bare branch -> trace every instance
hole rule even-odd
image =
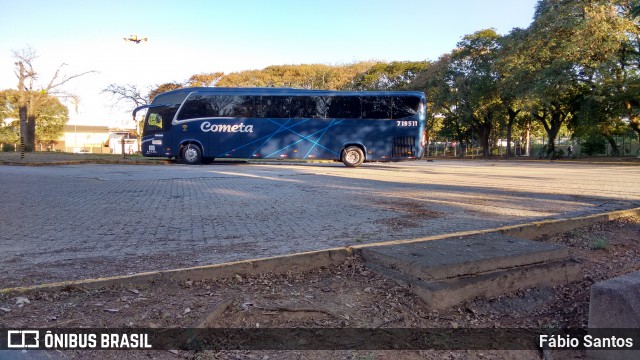
[[[48,106],[53,98],[49,95],[56,95],[56,101],[66,99],[71,99],[77,112],[79,97],[56,89],[70,81],[77,78],[97,71],[89,71],[69,76],[61,76],[61,70],[66,64],[63,63],[56,71],[46,87],[40,87],[41,91],[34,91],[34,83],[37,79],[37,74],[34,69],[33,63],[37,56],[35,51],[29,48],[18,51],[12,51],[16,60],[16,75],[19,80],[18,88],[19,96],[20,138],[26,148],[33,149],[35,145],[36,123],[37,116],[42,110]],[[26,84],[27,79],[30,82]]]
[[[32,90],[33,81],[37,79],[37,74],[34,70],[33,65],[33,61],[38,58],[36,51],[31,48],[27,48],[19,51],[14,50],[12,51],[14,56],[18,61],[16,64],[21,63],[26,66],[26,71],[24,74],[25,78],[30,78],[30,87],[26,90]]]
[[[110,84],[108,87],[102,90],[101,93],[106,93],[111,94],[114,101],[113,107],[117,106],[122,102],[128,103],[134,105],[133,107],[144,105],[148,103],[146,96],[142,95],[141,91],[134,85],[129,84],[127,85]]]
[[[56,71],[54,75],[48,85],[45,89],[48,93],[51,90],[63,85],[72,80],[79,77],[89,74],[93,73],[97,73],[97,71],[93,70],[69,76],[64,77],[63,79],[58,82],[55,82],[59,75],[62,68],[62,67],[68,65],[64,62]]]

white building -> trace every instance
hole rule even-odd
[[[58,143],[55,145],[53,150],[58,151],[78,153],[80,152],[112,154],[122,154],[122,143],[123,137],[125,144],[125,153],[132,154],[138,152],[138,140],[133,131],[134,130],[110,129],[106,126],[74,125],[66,125],[62,136]]]

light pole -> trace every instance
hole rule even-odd
[[[136,118],[134,117],[133,119],[134,121],[136,137],[137,137],[137,152],[141,152],[141,136],[139,128],[139,124]],[[136,35],[130,35],[127,39],[127,37],[122,38],[126,41],[131,42],[136,44],[140,44],[142,42],[147,42],[148,38],[147,37],[141,38]],[[123,158],[125,157],[124,152],[125,152],[124,139],[124,135],[123,133],[122,144]]]

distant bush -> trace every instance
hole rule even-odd
[[[589,245],[590,249],[595,250],[603,250],[607,249],[609,244],[608,243],[605,239],[601,238],[596,238],[592,240]]]
[[[555,160],[560,159],[564,157],[564,151],[561,149],[556,149],[558,150],[554,150],[549,156],[550,159]]]
[[[599,154],[604,154],[606,151],[606,139],[598,134],[592,134],[586,139],[581,142],[581,153],[588,155],[586,156],[591,156]]]
[[[14,145],[10,144],[2,144],[2,151],[5,152],[13,152],[15,148],[14,149]]]

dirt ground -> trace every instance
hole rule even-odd
[[[94,290],[69,287],[60,291],[19,294],[0,294],[0,328],[85,327],[137,328],[200,327],[239,328],[475,328],[586,328],[588,321],[590,286],[594,283],[640,269],[640,216],[591,225],[560,235],[540,237],[538,241],[557,243],[568,246],[573,258],[582,264],[585,273],[582,281],[552,288],[534,288],[490,299],[476,299],[444,311],[432,311],[415,295],[386,278],[367,269],[357,257],[351,258],[340,266],[284,275],[237,276],[233,278],[199,282],[157,283],[133,287],[116,287]],[[154,350],[150,351],[47,351],[46,358],[181,359],[396,359],[537,359],[548,356],[540,351],[447,351],[437,350],[389,351],[209,351],[198,352]],[[550,354],[554,358],[584,358],[585,354],[579,351]]]

